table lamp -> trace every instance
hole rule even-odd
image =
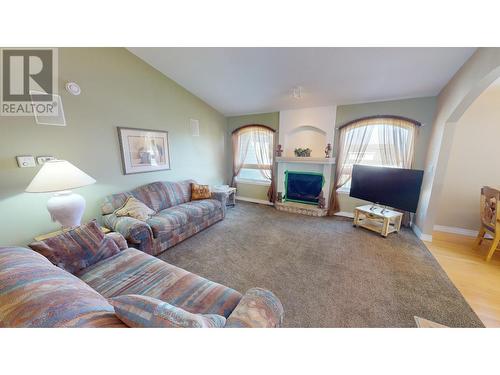
[[[63,160],[51,160],[44,163],[25,191],[32,193],[37,193],[54,192],[54,195],[47,201],[47,208],[54,222],[59,222],[63,228],[67,228],[80,225],[85,207],[85,199],[79,194],[72,193],[71,189],[74,189],[95,183],[97,181],[67,161]]]

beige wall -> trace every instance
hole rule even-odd
[[[28,243],[35,235],[57,229],[57,225],[51,222],[45,206],[50,194],[29,194],[23,192],[39,168],[18,168],[15,159],[15,155],[51,155],[68,160],[96,179],[97,184],[75,190],[88,200],[84,220],[100,216],[99,211],[100,202],[105,195],[130,189],[145,183],[158,180],[175,180],[193,178],[203,183],[219,184],[227,180],[227,163],[225,155],[226,118],[212,108],[123,48],[60,48],[59,53],[59,92],[62,97],[67,123],[67,127],[60,127],[36,125],[32,117],[0,117],[0,245],[22,245]],[[170,150],[172,170],[123,176],[116,126],[169,130]],[[76,81],[82,88],[81,96],[70,96],[62,86],[69,80]],[[191,137],[188,118],[200,119],[200,137]]]
[[[436,219],[442,189],[450,152],[455,124],[470,105],[488,86],[500,76],[500,48],[479,48],[474,54],[459,70],[441,92],[438,97],[436,112],[432,128],[432,132],[426,159],[424,179],[416,219],[417,233],[419,230],[423,234],[422,238],[430,239]]]
[[[467,110],[456,124],[452,142],[447,166],[443,182],[443,186],[436,221],[436,225],[448,226],[477,231],[479,222],[479,200],[480,188],[485,185],[500,187],[500,168],[498,168],[498,147],[500,136],[500,80],[487,89]]]
[[[279,112],[273,112],[271,113],[255,114],[227,117],[227,132],[226,147],[228,151],[227,158],[228,183],[230,183],[232,172],[232,154],[231,133],[236,129],[244,125],[255,124],[266,125],[277,131],[279,128]],[[237,195],[241,197],[259,200],[263,200],[267,201],[267,195],[268,187],[261,185],[237,183]],[[276,137],[279,135],[276,132]]]
[[[338,127],[350,121],[363,117],[377,115],[396,115],[410,118],[419,121],[424,126],[420,128],[416,142],[414,168],[423,170],[428,146],[431,134],[433,117],[436,107],[436,97],[423,97],[410,99],[349,105],[337,106],[337,112],[336,123]],[[363,204],[367,204],[367,202],[348,197],[348,194],[343,193],[339,194],[340,211],[345,212],[352,213],[355,207]],[[338,147],[336,142],[335,149]],[[336,133],[338,139],[338,130]]]

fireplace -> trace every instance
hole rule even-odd
[[[308,204],[317,205],[324,183],[324,178],[323,173],[299,171],[287,171],[285,173],[285,192],[284,201],[288,201]]]

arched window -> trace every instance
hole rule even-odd
[[[233,159],[233,171],[232,186],[239,180],[254,183],[259,183],[270,184],[272,180],[272,173],[274,141],[274,130],[264,125],[247,125],[237,129],[232,133]]]
[[[335,189],[342,191],[349,191],[351,178],[353,164],[402,168],[411,168],[413,163],[416,133],[420,123],[411,119],[395,116],[373,116],[352,121],[340,127]]]

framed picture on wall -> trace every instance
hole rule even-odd
[[[170,161],[168,137],[168,132],[164,131],[132,128],[118,127],[118,133],[120,144],[123,169],[123,174],[129,174],[149,172],[164,170],[170,170]]]

